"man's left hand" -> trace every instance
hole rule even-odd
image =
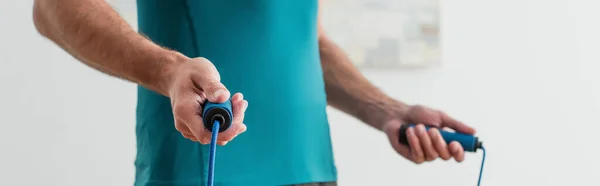
[[[391,144],[398,153],[407,159],[417,164],[427,161],[432,161],[438,158],[448,160],[453,157],[458,162],[464,161],[464,152],[463,148],[458,142],[454,141],[447,145],[437,128],[441,129],[445,127],[450,128],[458,132],[469,134],[474,134],[476,130],[458,121],[457,121],[441,111],[418,105],[406,107],[398,117],[390,120],[382,126],[382,130],[386,133]],[[406,131],[406,135],[408,139],[409,145],[399,144],[399,130],[401,126],[409,124],[419,124],[415,127],[409,127]],[[432,128],[427,131],[423,125],[431,126]]]

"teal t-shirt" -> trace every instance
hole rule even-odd
[[[327,102],[319,55],[317,35],[317,0],[138,0],[138,17],[139,31],[158,44],[180,52],[190,57],[205,57],[214,63],[221,75],[222,82],[232,93],[241,92],[249,103],[244,122],[248,129],[228,144],[217,149],[215,177],[215,185],[234,186],[268,186],[335,181],[336,175],[326,111]],[[184,138],[175,128],[169,99],[140,86],[138,92],[136,136],[137,140],[136,175],[135,186],[197,186],[206,184],[208,147]]]

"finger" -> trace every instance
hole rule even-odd
[[[429,136],[429,134],[424,126],[425,125],[420,124],[416,126],[416,131],[417,135],[419,138],[420,143],[422,147],[425,152],[425,155],[426,161],[431,161],[435,160],[438,156],[438,154],[433,146],[433,145]]]
[[[204,132],[198,139],[198,142],[202,144],[210,144],[210,143],[212,139],[212,132],[208,131]]]
[[[185,124],[183,121],[179,120],[178,119],[175,123],[175,127],[184,137],[189,139],[193,141],[198,141],[189,129]]]
[[[234,102],[232,106],[233,117],[234,117],[232,122],[235,123],[243,123],[244,118],[245,116],[245,112],[247,109],[248,105],[248,101],[244,100],[239,100],[241,101]]]
[[[191,133],[181,133],[184,137],[193,141],[198,141],[194,135],[190,132]]]
[[[175,126],[176,130],[180,132],[184,137],[188,138],[188,136],[193,136],[193,135],[189,129],[184,125],[186,124],[182,122],[184,121],[178,120],[176,121],[175,122]]]
[[[391,121],[382,128],[382,129],[387,135],[389,141],[391,145],[399,154],[407,159],[413,160],[408,144],[406,145],[400,143],[399,140],[399,130],[402,126],[400,122],[394,120],[392,121]]]
[[[188,133],[180,132],[183,137],[191,140],[194,139],[196,138],[191,133],[191,132]]]
[[[191,135],[184,135],[185,138],[190,140],[194,142],[199,142],[194,136],[190,134]]]
[[[421,147],[418,136],[416,134],[414,128],[410,127],[409,127],[406,132],[407,138],[409,142],[412,156],[413,163],[414,162],[418,164],[419,164],[423,162],[425,158],[424,155],[423,150]]]
[[[234,103],[238,102],[239,101],[243,100],[243,94],[241,93],[237,93],[233,95],[231,99],[231,102]]]
[[[233,119],[232,124],[229,129],[226,130],[220,134],[219,133],[219,137],[218,141],[221,142],[226,142],[230,141],[236,136],[240,133],[245,131],[245,125],[243,126],[244,113],[247,108],[248,103],[245,99],[240,101],[236,102],[232,105],[233,109]]]
[[[240,127],[238,127],[236,131],[237,131],[233,138],[232,139],[237,137],[240,134],[246,131],[247,129],[246,125],[245,124],[241,124]],[[227,141],[218,141],[217,145],[223,146],[230,142],[231,140]]]
[[[205,129],[202,120],[200,113],[200,103],[196,100],[198,100],[200,96],[192,92],[187,95],[181,96],[173,105],[173,110],[174,116],[179,125],[185,125],[191,133],[195,138],[197,140],[203,144],[206,144],[206,139],[205,139],[208,135],[209,131]]]
[[[246,131],[247,130],[247,126],[246,125],[242,123],[235,137],[236,137],[240,134]]]
[[[430,128],[428,132],[434,147],[435,147],[439,155],[443,160],[447,160],[451,158],[450,152],[448,150],[447,145],[445,141],[442,137],[438,129],[436,128]]]
[[[195,142],[198,142],[194,136],[192,135],[184,135],[185,138]]]
[[[458,142],[454,141],[448,145],[450,153],[451,153],[454,158],[457,162],[462,162],[464,159],[464,151],[462,146]]]
[[[445,113],[440,111],[439,114],[441,117],[444,126],[451,128],[456,131],[459,132],[469,134],[475,134],[475,129],[466,125],[463,123],[449,116]]]

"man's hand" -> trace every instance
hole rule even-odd
[[[340,110],[357,118],[375,128],[383,130],[388,135],[390,142],[396,151],[406,158],[416,163],[421,163],[425,161],[432,161],[440,157],[445,160],[454,157],[456,161],[461,162],[464,158],[464,151],[461,145],[455,141],[447,145],[436,128],[425,131],[423,125],[408,129],[407,134],[409,146],[399,144],[398,133],[402,124],[424,124],[435,127],[447,127],[463,133],[474,134],[475,130],[453,119],[442,112],[421,106],[408,106],[388,96],[364,77],[347,56],[325,33],[323,28],[319,23],[318,30],[320,59],[324,77],[328,104]]]
[[[177,52],[166,49],[156,44],[139,34],[104,0],[35,0],[33,15],[35,27],[41,34],[54,42],[74,57],[91,67],[110,75],[136,83],[156,92],[171,98],[176,127],[186,138],[205,144],[209,143],[211,134],[204,127],[201,116],[201,104],[207,99],[212,102],[223,102],[230,98],[230,93],[220,82],[220,76],[213,64],[204,58],[191,59]],[[233,122],[228,130],[219,135],[218,144],[224,145],[240,133],[246,131],[246,126],[242,124],[245,110],[248,104],[243,98],[242,93],[232,96]]]
[[[211,132],[204,127],[202,117],[201,119],[202,110],[201,106],[204,101],[208,101],[218,103],[223,103],[230,97],[230,93],[220,81],[220,76],[214,65],[208,60],[204,58],[194,58],[189,61],[179,64],[168,73],[170,78],[169,88],[168,93],[171,100],[176,129],[186,138],[205,144],[210,144]],[[244,114],[248,104],[241,93],[236,93],[231,99],[232,105],[233,119],[231,127],[220,134],[217,141],[219,145],[224,145],[238,135],[246,131],[246,125],[243,124]]]
[[[452,118],[446,114],[440,111],[422,106],[408,106],[400,115],[400,117],[392,120],[383,125],[382,130],[386,133],[391,144],[396,151],[404,157],[418,164],[427,161],[433,161],[439,157],[444,160],[448,160],[453,157],[458,162],[464,161],[464,151],[462,146],[456,141],[452,142],[448,145],[444,140],[439,132],[438,128],[448,127],[458,132],[469,134],[474,134],[476,130]],[[409,127],[406,132],[409,144],[408,146],[399,143],[399,136],[398,132],[401,126],[407,124],[418,124],[415,128]],[[423,124],[434,127],[426,131]]]

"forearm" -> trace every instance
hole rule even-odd
[[[321,62],[324,74],[328,104],[340,110],[357,118],[373,127],[380,129],[382,124],[391,118],[395,117],[399,113],[405,108],[405,104],[391,98],[367,80],[350,61],[345,53],[337,46],[333,42],[326,38],[320,38],[319,43]]]
[[[186,57],[179,53],[162,48],[139,34],[125,21],[103,0],[36,0],[34,7],[34,23],[40,33],[54,42],[70,54],[87,65],[103,72],[141,85],[167,96],[169,74],[174,64],[185,61]]]

